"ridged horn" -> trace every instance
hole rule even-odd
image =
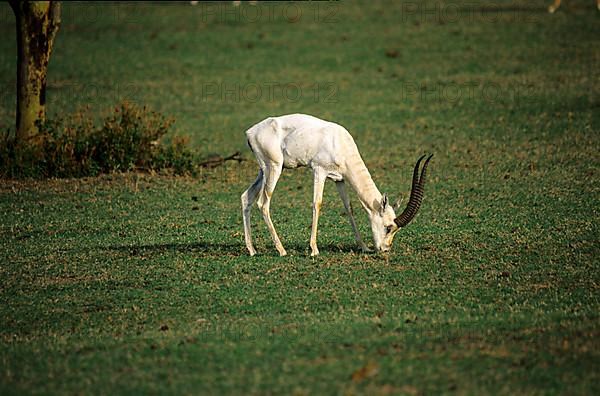
[[[426,160],[419,176],[419,170],[421,161],[427,156],[425,155],[421,156],[416,163],[414,170],[410,197],[407,206],[404,210],[394,221],[398,227],[404,227],[410,223],[417,213],[422,202],[424,191],[424,187],[426,179],[426,173],[427,167],[433,155],[432,153]]]

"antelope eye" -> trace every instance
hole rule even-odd
[[[387,226],[385,229],[387,234],[391,233],[393,230],[393,226],[391,225]]]

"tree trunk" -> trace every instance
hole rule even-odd
[[[55,37],[60,24],[60,1],[24,1],[10,0],[10,4],[15,14],[16,20],[17,52],[17,98],[16,139],[18,145],[27,144],[35,144],[38,133],[38,122],[44,122],[46,113],[46,86],[47,68]]]

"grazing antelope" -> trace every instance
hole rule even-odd
[[[394,209],[389,203],[386,195],[381,193],[375,185],[350,133],[341,125],[304,114],[292,114],[276,117],[270,117],[256,124],[246,131],[247,141],[259,164],[259,171],[256,180],[241,196],[246,247],[251,255],[256,254],[251,238],[250,219],[251,206],[256,202],[261,211],[276,248],[281,256],[285,256],[286,252],[273,225],[270,215],[270,204],[272,195],[283,168],[311,167],[314,175],[313,210],[312,228],[310,240],[311,256],[316,256],[319,252],[317,245],[317,228],[325,180],[329,178],[335,181],[359,246],[365,251],[369,250],[361,238],[355,222],[345,185],[346,181],[355,190],[362,205],[368,215],[376,249],[384,252],[390,249],[394,236],[400,228],[404,227],[415,217],[422,201],[427,167],[432,155],[427,158],[419,175],[420,164],[425,156],[420,157],[415,166],[410,197],[407,206],[400,216],[396,216]]]
[[[553,13],[559,8],[561,4],[561,0],[554,0],[554,3],[548,7],[548,11],[551,13]],[[600,0],[596,0],[598,10],[600,10]]]

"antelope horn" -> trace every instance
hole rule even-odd
[[[420,162],[425,158],[426,155],[421,156],[416,163],[413,174],[413,178],[410,197],[407,206],[401,214],[394,221],[398,227],[404,227],[411,222],[419,210],[423,198],[425,179],[426,181],[426,170],[429,162],[433,156],[432,153],[426,160],[421,171],[420,178],[419,175]]]

